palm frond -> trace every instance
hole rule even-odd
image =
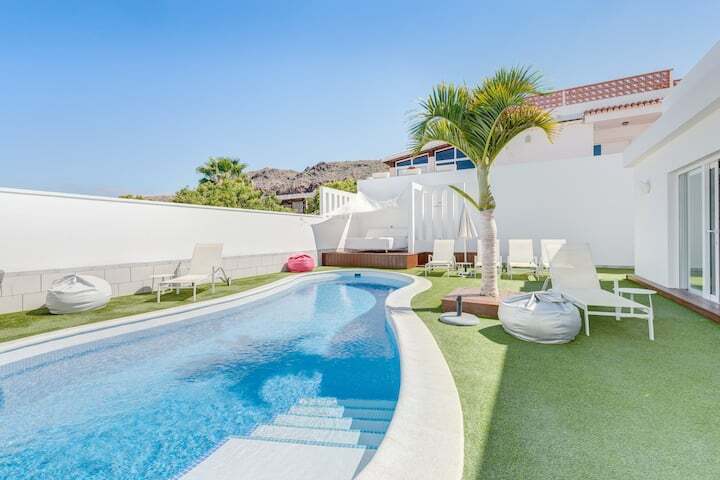
[[[448,186],[469,203],[476,209],[479,211],[482,210],[482,209],[476,200],[472,198],[472,196],[460,188],[452,185]]]
[[[427,99],[421,101],[419,111],[411,118],[410,137],[410,149],[415,152],[419,152],[427,143],[437,140],[446,142],[463,150],[472,150],[472,131],[468,128],[471,126],[470,93],[468,87],[440,84],[435,87]]]

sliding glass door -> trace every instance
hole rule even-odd
[[[688,288],[695,293],[703,294],[703,239],[704,235],[703,230],[703,183],[702,178],[703,174],[702,169],[698,169],[687,174],[687,267],[688,265],[687,280]]]
[[[680,259],[681,285],[692,292],[718,302],[718,162],[712,162],[680,175],[680,203]]]

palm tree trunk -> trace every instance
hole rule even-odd
[[[498,257],[497,246],[497,227],[494,214],[495,206],[495,201],[491,190],[489,176],[489,166],[484,166],[480,163],[477,167],[478,191],[478,205],[480,208],[479,243],[479,247],[482,252],[482,274],[481,295],[491,296],[495,297],[499,296],[498,285],[498,278],[497,274],[498,268],[497,261]]]
[[[498,256],[497,247],[497,228],[494,213],[494,209],[484,210],[479,212],[480,216],[479,235],[478,239],[480,250],[482,253],[482,274],[481,295],[497,297],[499,295],[497,274],[498,270],[497,260]]]

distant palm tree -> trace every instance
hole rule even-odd
[[[204,183],[211,182],[216,184],[220,184],[224,181],[230,179],[235,179],[244,176],[244,171],[248,164],[243,163],[238,160],[226,157],[212,157],[206,162],[195,170],[203,176],[198,183]]]
[[[429,141],[443,141],[464,152],[476,167],[478,190],[477,199],[457,187],[450,186],[481,214],[479,243],[482,251],[482,281],[481,290],[483,295],[498,296],[497,261],[496,241],[497,229],[494,214],[496,205],[491,189],[489,174],[494,161],[511,140],[521,133],[531,128],[541,128],[551,141],[557,129],[557,123],[550,113],[527,101],[532,96],[541,94],[540,75],[523,66],[509,69],[501,69],[477,86],[471,88],[464,85],[441,84],[435,87],[429,97],[420,104],[421,108],[410,129],[412,150],[419,152]]]

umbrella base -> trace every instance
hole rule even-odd
[[[479,324],[479,319],[474,315],[466,313],[462,313],[461,315],[457,315],[457,313],[453,312],[450,312],[443,314],[439,317],[439,321],[450,325],[461,326],[474,326]]]

